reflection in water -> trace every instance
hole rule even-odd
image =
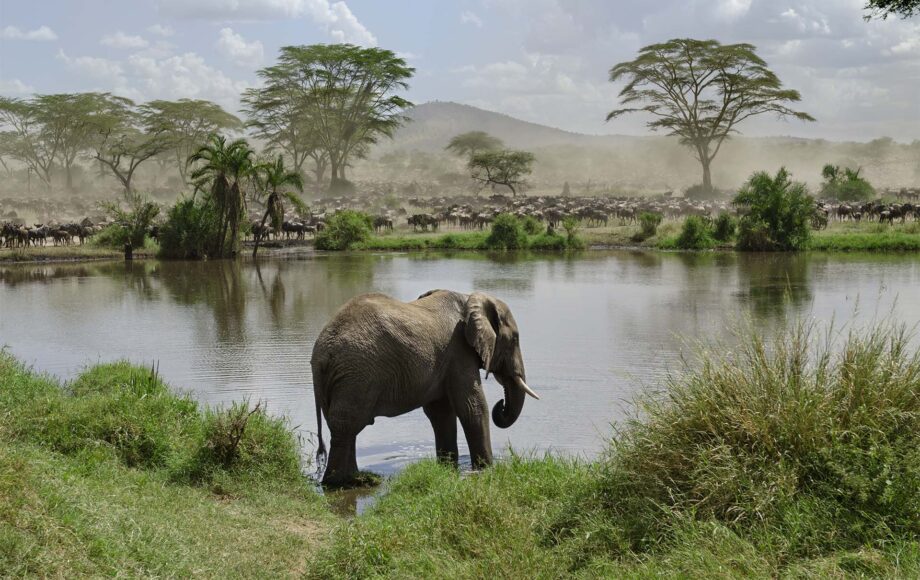
[[[156,359],[165,378],[209,405],[247,398],[266,401],[271,412],[287,415],[302,435],[315,429],[309,354],[317,333],[336,310],[351,297],[364,292],[382,292],[407,301],[433,288],[488,291],[509,304],[519,324],[529,383],[542,394],[542,400],[527,402],[520,420],[509,430],[492,429],[493,446],[498,455],[510,444],[516,449],[592,454],[601,449],[611,422],[622,418],[637,391],[660,384],[668,372],[679,368],[685,338],[723,339],[730,322],[746,315],[768,328],[808,312],[820,320],[850,320],[857,298],[868,315],[894,307],[897,318],[912,324],[920,320],[920,304],[913,298],[920,278],[920,258],[909,256],[852,256],[616,251],[573,254],[371,253],[304,256],[292,260],[102,263],[0,267],[0,343],[34,367],[71,378],[87,364],[124,357],[145,366]],[[358,437],[360,467],[387,474],[418,458],[433,455],[433,439],[427,418],[419,411],[396,418],[381,418]],[[484,382],[492,404],[502,393],[492,378]]]

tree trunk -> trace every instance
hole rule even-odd
[[[702,183],[703,189],[706,193],[710,193],[713,191],[712,186],[710,167],[711,161],[705,158],[701,161],[703,168],[703,181]]]
[[[266,208],[266,210],[262,218],[258,234],[254,235],[254,246],[252,256],[254,258],[256,258],[257,252],[261,238],[263,234],[266,221],[271,211],[271,204],[269,203]]]
[[[74,189],[73,190],[72,168],[71,164],[67,163],[65,167],[66,173],[66,188],[69,193],[73,193]]]

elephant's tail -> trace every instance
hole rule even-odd
[[[326,458],[327,452],[323,438],[323,422],[322,418],[323,396],[322,372],[316,372],[320,369],[314,368],[313,376],[314,380],[314,394],[316,411],[317,427],[317,433],[318,443],[316,457],[317,464],[321,465]]]

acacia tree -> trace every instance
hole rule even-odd
[[[910,18],[920,13],[920,0],[868,0],[864,8],[867,12],[864,19],[869,20],[876,18],[886,19],[890,16],[895,16],[903,18]]]
[[[148,128],[161,134],[170,144],[182,180],[187,182],[187,160],[207,139],[210,134],[225,131],[237,131],[243,128],[242,121],[213,102],[205,100],[181,99],[177,101],[154,100],[141,106],[139,110]]]
[[[108,94],[100,94],[97,99],[96,106],[91,115],[92,139],[92,158],[107,168],[118,180],[127,192],[133,191],[132,181],[137,168],[144,162],[171,148],[173,145],[165,128],[151,123],[147,114],[142,110],[136,108],[134,102],[129,99]]]
[[[667,130],[668,134],[679,137],[681,143],[692,148],[703,169],[703,190],[712,191],[710,166],[725,140],[735,132],[738,124],[753,116],[771,113],[781,118],[790,117],[805,121],[815,121],[809,114],[791,109],[785,104],[800,101],[799,91],[783,88],[780,80],[755,52],[755,47],[749,44],[723,45],[714,40],[672,39],[667,42],[643,47],[636,59],[615,65],[610,71],[610,82],[627,81],[619,94],[623,108],[610,111],[607,121],[632,112],[646,112],[655,118],[646,124],[652,131]]]
[[[508,187],[516,198],[517,189],[526,185],[525,176],[531,174],[534,157],[532,153],[524,151],[502,150],[484,152],[473,155],[468,164],[473,179],[484,185],[499,185]]]
[[[407,81],[415,71],[391,51],[378,48],[363,48],[349,44],[317,45],[283,47],[277,64],[259,71],[266,93],[273,97],[286,100],[289,114],[298,120],[297,130],[312,131],[319,147],[328,157],[332,189],[345,180],[345,170],[351,157],[361,155],[382,136],[389,137],[406,119],[402,112],[413,104],[394,93],[408,88]]]
[[[315,122],[319,118],[311,117],[308,109],[300,105],[297,97],[299,93],[294,86],[286,82],[284,71],[274,68],[260,70],[263,79],[275,77],[274,81],[263,87],[247,89],[243,96],[244,110],[249,119],[246,126],[253,130],[253,134],[266,142],[266,151],[282,151],[290,158],[296,171],[303,173],[303,166],[307,159],[312,159],[314,166],[312,170],[316,184],[323,181],[329,160],[328,153],[322,148],[317,135]]]
[[[481,151],[493,151],[502,149],[504,145],[501,140],[483,131],[471,131],[454,136],[445,148],[458,156],[471,158]]]
[[[61,146],[62,140],[59,127],[50,127],[44,122],[43,112],[34,99],[30,100],[0,97],[0,124],[3,128],[4,153],[8,157],[24,164],[37,175],[47,188],[51,189],[53,167]]]

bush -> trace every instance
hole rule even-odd
[[[663,218],[661,214],[656,212],[641,212],[639,218],[641,240],[636,241],[640,241],[656,236],[658,227],[661,223]]]
[[[867,180],[859,176],[859,171],[828,164],[823,167],[822,174],[825,180],[821,190],[821,197],[843,201],[864,201],[875,197],[875,189]]]
[[[202,259],[208,256],[211,249],[215,248],[220,234],[218,225],[219,221],[217,213],[205,202],[193,199],[178,200],[168,213],[166,221],[160,229],[160,257],[176,259]]]
[[[563,250],[569,248],[569,246],[567,238],[557,233],[544,232],[530,240],[529,247],[535,250]]]
[[[124,210],[118,203],[107,203],[102,205],[105,211],[117,222],[107,228],[106,235],[100,236],[94,241],[98,245],[108,245],[121,250],[126,243],[130,243],[133,248],[144,248],[146,237],[155,218],[159,215],[160,209],[156,203],[148,201],[138,194],[126,193],[125,199],[129,206],[129,210]]]
[[[373,220],[371,216],[362,212],[351,210],[344,210],[336,213],[330,218],[323,231],[317,233],[315,243],[318,250],[346,250],[357,244],[364,243],[372,237]]]
[[[532,216],[527,216],[522,219],[522,225],[526,234],[531,235],[536,235],[540,234],[545,231],[544,225],[537,220],[537,219]]]
[[[701,216],[688,216],[683,223],[682,229],[676,240],[676,244],[678,248],[689,250],[699,250],[712,248],[715,244],[713,239],[710,225]]]
[[[712,235],[715,240],[722,242],[730,241],[735,235],[737,227],[737,222],[735,218],[726,212],[721,212],[715,221]]]
[[[773,178],[767,172],[758,172],[753,175],[734,199],[734,203],[745,208],[740,220],[737,247],[742,250],[755,251],[795,251],[807,248],[811,232],[811,221],[815,211],[815,204],[803,183],[790,181],[788,172],[782,167]]]
[[[508,250],[519,249],[526,249],[528,240],[521,221],[513,215],[506,213],[497,215],[493,221],[490,235],[486,240],[486,247],[490,249]]]

